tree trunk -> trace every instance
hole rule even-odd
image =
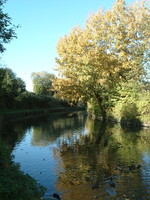
[[[101,112],[102,117],[102,121],[103,119],[105,122],[107,114],[106,111],[105,107],[102,105],[103,101],[103,100],[100,96],[98,99],[97,97],[99,107]]]

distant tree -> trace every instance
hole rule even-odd
[[[12,107],[12,106],[14,102],[15,97],[16,97],[22,93],[22,92],[26,91],[26,86],[24,81],[20,78],[16,77],[15,73],[10,69],[8,68],[0,68],[0,107],[5,106],[8,108]]]
[[[5,43],[9,43],[13,38],[17,38],[16,37],[15,29],[18,27],[11,24],[13,23],[11,22],[12,20],[9,16],[8,14],[3,12],[3,4],[7,1],[5,0],[0,0],[0,51],[1,53],[5,51],[4,43],[5,45]]]
[[[32,76],[31,74],[33,81],[33,90],[35,93],[36,94],[41,95],[45,95],[52,96],[53,94],[52,90],[51,92],[52,86],[52,82],[55,77],[55,76],[56,75],[45,72],[41,72],[35,73],[36,72],[32,73]]]
[[[19,94],[26,91],[26,84],[25,83],[21,78],[17,77],[16,80],[16,89],[18,94]]]

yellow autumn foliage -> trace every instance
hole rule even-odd
[[[123,0],[117,0],[113,8],[105,12],[101,10],[93,14],[87,19],[84,27],[79,26],[71,30],[70,34],[63,36],[58,42],[57,47],[58,57],[55,59],[57,64],[56,69],[59,73],[60,77],[54,81],[53,85],[55,89],[61,97],[69,100],[79,100],[86,99],[87,101],[94,98],[98,103],[102,109],[105,107],[105,101],[111,101],[112,95],[115,91],[116,85],[123,81],[126,81],[132,78],[138,80],[142,77],[145,72],[145,66],[147,66],[149,61],[149,52],[150,42],[149,44],[150,33],[149,29],[150,25],[150,14],[148,5],[144,2],[135,3],[131,5],[127,6]]]

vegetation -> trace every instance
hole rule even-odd
[[[4,44],[7,43],[9,43],[13,38],[17,38],[16,37],[15,29],[18,27],[13,25],[12,26],[11,19],[7,13],[4,13],[2,9],[3,9],[3,6],[6,1],[7,0],[0,0],[0,53],[4,52],[5,50]]]
[[[146,124],[150,124],[150,87],[149,83],[141,82],[137,83],[136,84],[132,82],[127,82],[129,83],[124,84],[119,92],[120,96],[120,97],[117,102],[113,108],[111,113],[109,113],[109,115],[123,122],[133,122],[138,124],[142,123]],[[147,86],[148,84],[148,88]]]
[[[140,100],[141,95],[136,93],[143,87],[145,78],[148,72],[149,52],[149,32],[150,16],[148,7],[145,2],[135,3],[131,5],[127,6],[123,0],[117,0],[117,1],[113,8],[105,12],[100,10],[89,17],[86,22],[85,27],[75,27],[71,32],[60,39],[57,45],[58,58],[56,59],[57,65],[57,69],[59,72],[61,77],[54,80],[53,86],[59,97],[69,101],[87,101],[90,112],[91,112],[97,115],[101,115],[103,119],[106,119],[113,110],[118,104],[122,104],[124,111],[126,106],[130,108],[131,100],[136,101],[132,109],[133,113],[136,108],[138,110],[137,115],[140,111],[137,104]],[[147,92],[143,90],[142,95],[146,96],[150,92],[148,88]],[[132,95],[132,89],[128,91],[129,85],[133,88],[134,92]],[[123,105],[126,100],[127,105]],[[123,116],[125,114],[123,110],[122,111]],[[132,98],[128,98],[131,94]],[[131,111],[126,117],[131,114]]]
[[[150,115],[149,106],[150,87],[149,80],[149,28],[150,20],[149,9],[145,2],[137,3],[127,6],[123,0],[118,0],[111,10],[105,11],[100,10],[89,17],[86,22],[85,27],[76,27],[71,32],[60,39],[57,44],[58,58],[56,59],[57,69],[60,73],[60,77],[56,79],[55,75],[44,72],[32,73],[33,84],[34,88],[34,93],[26,91],[24,82],[14,74],[10,68],[0,68],[0,106],[1,110],[20,109],[39,109],[51,107],[56,104],[69,106],[66,102],[78,105],[79,101],[87,103],[89,113],[96,117],[100,116],[104,119],[111,117],[121,121],[135,120],[138,122],[142,120],[149,123],[148,119]],[[2,8],[5,0],[0,1],[1,11],[1,23],[4,30],[1,35],[1,52],[4,51],[3,43],[7,43],[15,36],[14,27],[10,27],[12,19],[2,12]]]
[[[10,148],[5,145],[7,144],[5,144],[0,141],[0,199],[5,200],[13,199],[20,200],[31,199],[36,200],[40,200],[43,195],[44,195],[45,189],[45,188],[37,184],[37,183],[33,178],[26,174],[20,171],[19,166],[12,161],[12,158]]]
[[[149,9],[145,2],[135,3],[131,5],[127,6],[123,0],[117,0],[113,8],[105,12],[101,10],[93,14],[88,18],[84,27],[75,27],[69,34],[62,37],[58,42],[57,46],[58,58],[56,59],[57,67],[61,77],[57,78],[52,74],[45,72],[32,73],[34,92],[27,92],[25,84],[23,80],[15,75],[15,74],[10,68],[0,68],[0,110],[4,112],[9,110],[34,109],[47,109],[57,107],[68,107],[70,102],[77,105],[80,102],[86,102],[88,106],[88,112],[95,117],[110,118],[124,123],[133,122],[139,124],[143,123],[150,124],[150,89],[149,74],[150,70],[149,65],[149,49],[150,45],[149,41],[150,35],[149,31],[150,23],[150,16]],[[81,182],[88,182],[91,178],[97,176],[92,169],[101,174],[99,161],[96,166],[94,161],[102,156],[105,162],[104,169],[107,173],[109,166],[105,152],[97,158],[94,157],[96,151],[99,152],[99,144],[102,139],[103,143],[100,146],[109,151],[120,154],[125,153],[127,156],[120,162],[130,161],[130,143],[122,136],[116,138],[110,134],[104,137],[103,130],[106,127],[101,126],[101,136],[98,131],[97,137],[93,143],[90,138],[83,137],[83,142],[75,144],[73,148],[64,143],[58,151],[58,155],[63,158],[63,163],[66,173],[60,175],[61,178],[59,184],[64,187],[71,187],[70,185],[77,185]],[[26,199],[39,200],[43,195],[45,190],[42,186],[38,185],[36,181],[28,175],[23,174],[20,170],[19,166],[12,161],[11,151],[5,144],[0,141],[0,199],[6,200],[11,199],[22,200]],[[3,5],[7,0],[0,0],[0,51],[2,54],[5,50],[4,44],[9,42],[16,37],[15,29],[18,28],[11,23],[11,19],[7,14],[3,12]],[[79,156],[73,158],[72,163],[76,162],[80,164],[74,167],[80,170],[70,171],[70,163],[67,163],[67,158],[77,150]],[[83,153],[91,154],[91,161],[88,166],[86,162],[83,158]],[[117,141],[118,138],[118,143],[108,141],[109,137]],[[125,146],[120,146],[119,139],[124,141]],[[82,144],[86,143],[87,147]],[[134,152],[138,152],[137,148]]]
[[[24,88],[26,87],[24,81],[16,76],[12,71],[11,69],[7,68],[0,68],[0,108],[10,108],[14,106],[15,102],[15,98],[27,90]]]
[[[35,94],[40,95],[47,95],[52,97],[53,96],[53,92],[51,91],[52,87],[52,82],[55,77],[55,75],[45,72],[41,72],[35,73],[36,72],[32,73],[33,85],[33,89],[35,93]]]
[[[47,73],[46,74],[46,78],[45,83],[43,78],[42,82],[43,80],[43,86],[38,86],[36,89],[37,94],[26,90],[26,86],[23,80],[17,77],[13,71],[11,69],[7,68],[0,68],[0,108],[1,112],[4,112],[12,110],[23,110],[44,109],[48,108],[50,109],[52,108],[69,107],[68,103],[54,97],[52,97],[53,93],[52,91],[47,91],[46,88],[51,88],[51,85],[48,86],[47,82],[51,83],[53,81],[48,79],[48,77],[52,77],[55,76]],[[41,80],[40,77],[39,80]]]
[[[26,174],[26,175],[21,172],[19,166],[12,161],[11,151],[9,147],[0,140],[0,200],[7,200],[11,199],[22,200],[27,199],[40,200],[44,194],[45,188],[37,184],[37,183],[33,178]],[[0,68],[0,110],[16,108],[17,104],[16,98],[19,98],[19,96],[26,92],[25,85],[24,81],[16,76],[11,69],[7,68]],[[4,44],[9,43],[12,39],[16,37],[15,30],[17,27],[11,24],[11,19],[8,14],[3,12],[3,5],[7,0],[0,0],[0,53],[3,53],[5,50]]]

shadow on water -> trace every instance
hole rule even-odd
[[[13,152],[16,158],[16,162],[20,162],[23,171],[33,176],[36,180],[47,188],[47,191],[44,197],[52,197],[53,192],[58,192],[62,197],[63,200],[77,200],[82,199],[87,200],[102,199],[128,199],[145,200],[150,198],[150,129],[135,129],[131,127],[126,128],[113,124],[109,124],[96,120],[88,119],[82,112],[77,115],[52,115],[47,118],[32,119],[18,122],[10,125],[7,131],[7,125],[0,136],[15,147]],[[29,154],[25,154],[27,150]]]

